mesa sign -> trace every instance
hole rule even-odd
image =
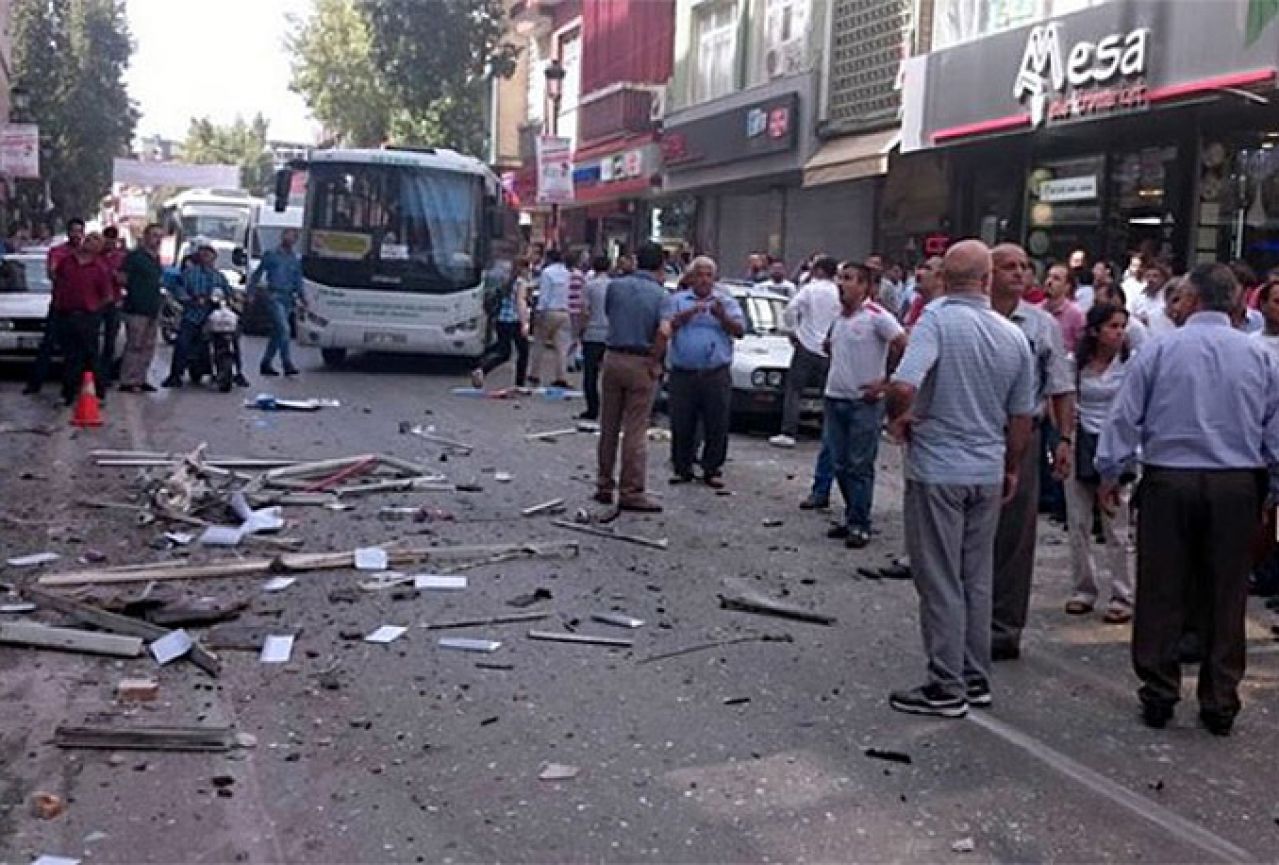
[[[1111,34],[1097,42],[1079,41],[1064,52],[1059,22],[1034,27],[1030,32],[1013,89],[1013,97],[1019,101],[1029,100],[1032,127],[1084,118],[1099,114],[1136,110],[1148,107],[1146,75],[1150,29],[1138,28],[1125,34]],[[1125,80],[1112,86],[1106,86],[1118,77]]]

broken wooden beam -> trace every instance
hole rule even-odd
[[[165,636],[169,632],[166,628],[128,616],[115,613],[33,586],[27,586],[22,593],[43,607],[57,611],[80,623],[94,626],[106,631],[136,637],[147,642],[152,642]],[[221,673],[221,660],[197,640],[188,654],[183,657],[216,678]]]
[[[0,643],[37,648],[53,649],[126,658],[134,658],[142,655],[143,641],[137,637],[50,626],[31,621],[0,623]]]
[[[531,433],[525,435],[525,439],[529,441],[550,441],[562,436],[575,434],[580,431],[576,428],[565,428]]]
[[[527,622],[545,619],[551,614],[547,612],[527,612],[525,613],[510,614],[478,619],[458,620],[446,622],[424,624],[420,626],[427,630],[442,630]]]
[[[522,516],[527,517],[533,516],[545,512],[563,510],[565,506],[565,500],[562,498],[557,498],[524,508],[521,512]]]
[[[719,595],[721,608],[729,610],[773,616],[829,626],[837,621],[836,617],[814,611],[772,598],[737,579],[725,579],[724,584],[725,591]]]
[[[229,727],[112,727],[96,726],[60,726],[56,728],[53,743],[58,748],[71,749],[142,750],[215,752],[230,750],[235,744],[235,738]]]
[[[550,523],[555,526],[572,530],[599,537],[623,541],[655,549],[668,550],[668,540],[664,538],[654,539],[618,531],[614,529],[595,526],[557,518]]]
[[[635,642],[630,639],[572,633],[568,632],[553,632],[534,630],[529,631],[527,635],[529,639],[621,648],[632,648]]]

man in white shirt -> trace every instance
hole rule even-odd
[[[904,329],[890,312],[867,299],[872,283],[872,273],[862,264],[845,263],[840,269],[838,281],[841,294],[842,312],[832,325],[826,346],[831,360],[825,389],[823,446],[831,452],[835,476],[846,504],[845,521],[829,530],[828,537],[843,539],[849,548],[860,549],[869,543],[876,459],[883,420],[887,375],[895,369],[907,343]]]
[[[763,287],[789,298],[795,295],[796,289],[795,283],[787,279],[784,262],[779,259],[773,258],[769,264],[769,279],[762,284]]]
[[[544,353],[548,342],[552,343],[555,356],[553,386],[567,388],[566,373],[567,354],[573,340],[569,302],[570,286],[573,276],[563,262],[559,249],[550,249],[546,251],[545,264],[539,277],[539,288],[536,309],[534,341],[531,359],[531,370],[527,381],[534,386],[540,384]]]
[[[787,304],[784,319],[794,349],[785,384],[781,432],[769,440],[775,447],[794,448],[799,424],[801,395],[806,386],[824,386],[829,363],[824,344],[832,325],[842,310],[838,289],[833,281],[839,265],[831,256],[823,256],[813,262],[811,270],[812,277]]]
[[[1153,262],[1142,269],[1142,281],[1136,290],[1131,291],[1125,290],[1129,312],[1143,324],[1149,327],[1157,310],[1162,310],[1165,301],[1163,291],[1172,274],[1164,264]]]

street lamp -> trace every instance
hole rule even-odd
[[[558,59],[554,59],[545,67],[544,72],[547,96],[550,102],[550,109],[547,125],[548,134],[553,137],[557,136],[558,130],[558,118],[563,92],[563,83],[567,73],[565,68]],[[558,249],[560,238],[559,204],[552,201],[551,210],[551,245]]]

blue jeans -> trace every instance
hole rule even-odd
[[[267,367],[272,364],[278,352],[285,369],[293,367],[290,348],[290,332],[289,321],[291,308],[285,301],[272,297],[267,300],[267,308],[270,312],[272,328],[265,352],[260,363],[260,367]]]
[[[884,409],[883,402],[868,403],[858,400],[847,400],[826,398],[823,431],[823,444],[829,450],[833,463],[834,475],[846,504],[845,523],[849,529],[858,529],[869,532],[875,473],[875,460],[877,456]]]
[[[817,501],[829,501],[832,487],[834,483],[834,468],[832,456],[823,430],[822,444],[814,468],[814,476],[811,491],[811,498]]]

